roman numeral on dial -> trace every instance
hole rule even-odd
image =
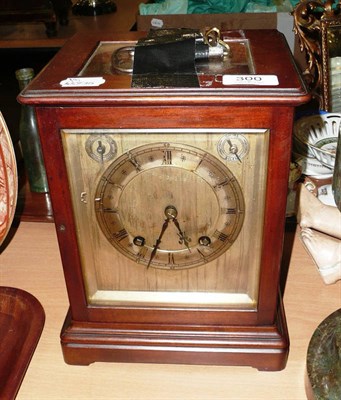
[[[128,237],[128,233],[125,229],[121,229],[121,230],[113,234],[114,239],[117,239],[115,240],[121,241]]]

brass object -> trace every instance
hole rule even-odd
[[[245,206],[242,190],[233,172],[216,157],[196,146],[191,146],[177,142],[181,136],[177,134],[175,142],[160,142],[156,135],[153,143],[138,146],[124,153],[108,166],[99,179],[95,195],[95,205],[96,217],[103,234],[114,248],[125,256],[134,261],[138,258],[140,264],[165,269],[184,269],[199,266],[215,259],[229,248],[236,240],[243,225]],[[132,238],[142,236],[145,240],[144,257],[140,258],[141,248],[134,248]],[[200,236],[209,236],[212,242],[210,247],[201,248]],[[161,240],[163,247],[159,252]],[[150,133],[149,141],[154,137]],[[235,171],[241,170],[239,165]]]
[[[303,77],[311,90],[313,97],[317,99],[322,110],[329,111],[336,111],[331,109],[330,86],[330,69],[329,62],[332,57],[340,56],[340,43],[341,31],[340,8],[340,3],[336,4],[334,0],[302,0],[296,6],[292,14],[294,17],[294,30],[298,37],[300,45],[301,51],[306,51],[307,59],[307,67],[303,73]]]
[[[210,48],[219,48],[223,50],[223,55],[224,57],[229,55],[230,53],[230,48],[228,44],[223,40],[221,38],[221,34],[219,29],[215,27],[211,28],[210,28],[204,32],[204,42],[209,45]]]
[[[119,48],[113,52],[112,59],[112,65],[114,70],[118,73],[126,73],[131,74],[133,71],[134,55],[134,51],[135,47],[133,46],[125,46]]]
[[[265,187],[267,158],[264,154],[268,149],[269,130],[247,130],[223,129],[208,130],[99,129],[81,130],[66,129],[62,131],[63,145],[66,151],[74,211],[78,218],[79,241],[83,258],[88,300],[91,304],[115,304],[123,300],[131,302],[137,301],[137,293],[143,293],[145,305],[157,302],[182,304],[186,293],[186,301],[198,302],[203,301],[210,306],[243,307],[254,309],[257,305],[260,270],[260,242],[262,235],[261,221],[264,215],[264,195],[260,189]],[[93,146],[96,150],[99,141],[107,147],[108,138],[115,140],[117,151],[114,160],[103,159],[103,164],[88,155],[88,144],[91,137],[97,138]],[[224,138],[242,149],[242,142],[248,150],[246,157],[238,150],[240,161],[231,156],[231,161],[225,160],[219,152],[217,144]],[[252,237],[256,250],[252,258],[244,249],[244,244]],[[113,273],[112,252],[118,255],[116,266],[120,273]],[[221,260],[215,268],[213,263],[219,256]],[[87,203],[82,202],[82,195],[85,191]],[[204,291],[206,295],[200,300],[198,295]],[[93,250],[97,253],[96,260],[91,256]],[[187,288],[192,279],[190,294]],[[205,280],[197,280],[205,273]],[[250,213],[251,206],[258,211]]]
[[[338,400],[341,396],[341,309],[338,309],[321,322],[315,331],[310,341],[307,353],[306,376],[306,392],[308,400]]]

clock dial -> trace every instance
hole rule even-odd
[[[158,268],[175,269],[194,267],[207,263],[218,257],[232,246],[242,228],[245,208],[242,190],[234,175],[224,164],[211,154],[193,146],[182,144],[160,142],[137,147],[126,152],[109,166],[100,179],[95,195],[95,203],[96,215],[102,231],[112,245],[124,255],[140,264]],[[161,230],[166,221],[166,230]]]
[[[249,145],[248,141],[245,136],[241,135],[233,134],[225,134],[219,141],[218,146],[218,151],[220,156],[225,160],[233,162],[237,161],[242,162],[242,160],[247,154],[249,150]]]
[[[261,129],[237,130],[220,129],[162,129],[130,129],[62,130],[62,138],[72,197],[73,211],[76,217],[77,233],[83,265],[84,282],[89,303],[105,305],[112,304],[204,304],[211,307],[216,306],[246,307],[252,309],[257,307],[261,261],[262,222],[264,215],[267,157],[259,157],[259,152],[267,155],[270,131]],[[228,138],[240,149],[239,142],[246,142],[248,151],[240,155],[241,161],[223,158],[219,143]],[[117,152],[113,159],[95,158],[88,151],[90,142],[97,153],[97,145],[109,152],[110,142]]]
[[[111,160],[116,157],[117,150],[115,141],[109,136],[105,135],[91,135],[87,140],[85,146],[86,151],[89,156],[96,161],[102,163]]]

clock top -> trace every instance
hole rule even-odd
[[[119,68],[122,64],[115,62],[115,54],[124,47],[123,58],[134,52],[137,41],[146,37],[146,33],[140,32],[118,33],[104,32],[89,34],[78,34],[71,38],[47,66],[21,94],[19,98],[22,103],[37,105],[88,105],[145,104],[145,103],[162,105],[173,104],[247,104],[289,104],[295,106],[306,102],[309,98],[308,92],[297,70],[284,36],[276,30],[223,31],[220,36],[230,49],[230,55],[223,59],[212,59],[195,63],[195,72],[198,83],[198,87],[176,87],[157,85],[153,87],[133,87],[133,73],[127,71],[123,72]]]

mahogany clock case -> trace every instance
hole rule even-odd
[[[309,95],[297,71],[284,37],[276,30],[236,32],[245,47],[240,74],[252,76],[276,76],[279,82],[271,85],[225,85],[220,77],[229,73],[225,68],[216,80],[209,69],[200,71],[199,88],[131,88],[131,74],[113,74],[106,49],[135,43],[144,33],[75,35],[19,97],[20,102],[35,106],[39,127],[70,307],[60,336],[66,363],[84,365],[97,361],[184,363],[226,365],[248,365],[265,370],[280,370],[286,365],[289,342],[282,302],[278,291],[284,232],[286,199],[294,108],[308,101]],[[103,83],[98,86],[64,86],[60,83],[74,77],[103,77]],[[186,186],[195,196],[197,208],[190,207],[181,195]],[[163,238],[165,249],[154,244],[165,221],[169,224]],[[154,213],[149,210],[143,215],[150,201],[137,195],[136,190],[146,197],[155,193]],[[231,138],[245,153],[229,153]],[[164,218],[165,204],[174,206],[176,213]],[[217,249],[217,256],[199,256],[208,242],[207,252]],[[225,154],[219,153],[219,140],[225,140]],[[233,74],[238,73],[238,63],[231,60]],[[146,218],[156,227],[144,230]],[[227,190],[218,171],[225,171]],[[211,218],[218,222],[210,227]],[[230,244],[221,244],[228,237]],[[175,230],[179,221],[180,231]]]

